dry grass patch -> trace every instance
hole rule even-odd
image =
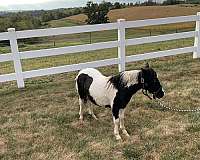
[[[72,20],[74,22],[86,23],[87,17],[85,14],[78,14],[80,15],[76,15],[68,17],[65,19]]]
[[[172,6],[148,6],[134,7],[119,9],[111,10],[108,14],[109,20],[112,22],[116,22],[118,18],[119,19],[125,19],[129,21],[138,20],[149,19],[156,18],[173,17],[177,16],[196,15],[200,10],[200,6],[188,6],[178,5],[174,5]],[[85,21],[87,18],[87,16],[83,14],[81,14],[77,15],[68,17],[66,18],[75,22],[80,22],[85,23]]]
[[[148,136],[150,137],[156,134],[160,136],[161,137],[174,136],[172,135],[180,134],[186,130],[187,126],[187,124],[183,123],[180,122],[175,124],[172,122],[168,120],[163,120],[165,121],[161,121],[158,123],[160,124],[155,127],[155,128],[148,130],[144,131],[147,133],[145,133],[148,138]]]
[[[127,20],[136,20],[149,19],[156,18],[173,17],[177,16],[196,15],[200,10],[200,6],[190,6],[192,7],[178,5],[175,5],[171,6],[150,6],[134,7],[121,9],[117,10],[113,10],[109,12],[109,18],[111,22],[115,22],[118,19],[123,18]]]

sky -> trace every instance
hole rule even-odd
[[[5,6],[19,4],[37,4],[38,3],[52,1],[50,0],[16,0],[18,1],[14,0],[4,0],[3,3],[0,4],[0,6]]]
[[[13,10],[32,10],[47,9],[64,8],[76,7],[85,6],[88,0],[0,0],[0,11]],[[126,2],[129,3],[127,2],[145,1],[143,0],[108,0],[106,1],[115,2],[122,2],[122,3]],[[100,2],[103,0],[92,0],[95,2]]]

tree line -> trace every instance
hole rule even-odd
[[[4,32],[7,31],[7,28],[11,28],[13,27],[17,29],[15,30],[21,30],[32,29],[43,28],[46,24],[47,21],[59,19],[70,16],[82,13],[82,8],[69,8],[67,9],[63,9],[45,10],[28,11],[12,12],[0,12],[0,32]]]

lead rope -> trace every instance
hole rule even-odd
[[[145,86],[144,79],[145,78],[141,78],[141,82],[143,86],[142,89],[142,93],[146,96],[151,100],[153,100],[154,99],[156,103],[161,107],[159,108],[164,108],[164,109],[176,112],[200,112],[200,108],[196,109],[178,109],[170,107],[170,105],[168,102],[169,106],[166,106],[161,100],[155,99],[150,96],[149,97],[148,91],[145,89],[144,84]]]
[[[180,109],[172,108],[168,106],[167,106],[160,100],[155,100],[156,103],[160,105],[159,106],[167,110],[169,110],[177,112],[200,112],[200,109]]]
[[[156,103],[161,107],[159,108],[164,108],[164,109],[176,112],[200,112],[200,108],[196,109],[178,109],[170,107],[170,105],[168,102],[169,105],[167,106],[165,105],[163,101],[156,99],[154,99]],[[148,91],[144,89],[142,89],[142,93],[146,96],[151,100],[153,100],[153,98],[152,97],[148,95]]]

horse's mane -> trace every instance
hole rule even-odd
[[[109,86],[109,88],[111,84],[112,85],[117,89],[118,89],[131,86],[132,85],[138,83],[138,80],[139,70],[130,70],[132,71],[127,71],[121,72],[121,73],[110,77],[108,81]]]

